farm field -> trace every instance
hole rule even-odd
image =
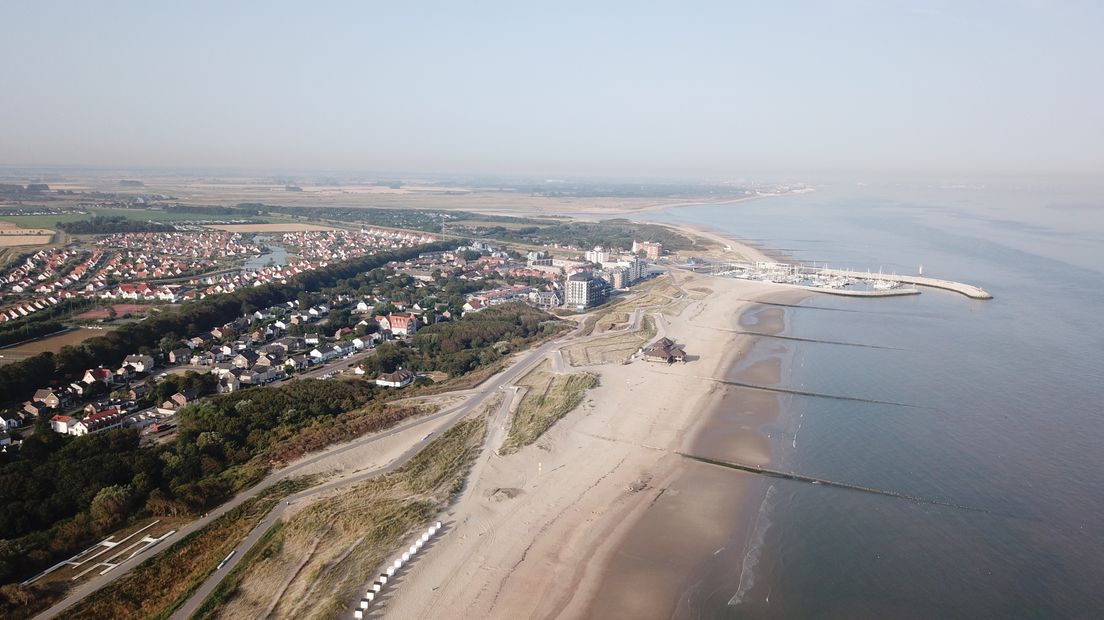
[[[0,247],[14,247],[28,245],[40,245],[49,243],[53,237],[53,232],[49,230],[49,234],[8,234],[8,231],[0,231]]]
[[[209,219],[230,219],[231,216],[213,214],[208,216],[201,213],[176,213],[157,210],[139,209],[105,208],[93,208],[88,210],[87,214],[71,213],[36,215],[9,216],[4,214],[4,210],[0,208],[0,217],[5,222],[10,222],[21,228],[53,228],[60,222],[70,222],[88,219],[95,215],[102,216],[122,216],[133,220],[162,222],[185,221]],[[271,218],[252,218],[267,220]]]
[[[141,304],[114,304],[112,305],[118,317],[122,317],[128,314],[137,315],[145,313],[152,306]],[[110,315],[105,307],[97,307],[72,317],[76,319],[99,319],[106,318]]]
[[[53,236],[55,231],[51,229],[39,228],[21,228],[12,222],[0,220],[0,247],[16,247],[26,245],[37,245],[49,243]]]
[[[43,337],[9,347],[0,348],[0,365],[20,361],[46,351],[57,353],[63,346],[77,344],[92,337],[104,335],[110,330],[82,328],[78,328],[61,333]]]

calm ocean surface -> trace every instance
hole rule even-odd
[[[875,271],[924,274],[977,284],[996,296],[991,302],[928,289],[918,296],[868,300],[819,295],[787,313],[787,333],[798,337],[880,345],[890,350],[813,343],[790,346],[781,387],[913,405],[908,407],[800,396],[779,396],[787,413],[762,431],[772,438],[777,469],[969,507],[963,509],[783,480],[773,480],[750,538],[758,559],[735,600],[740,570],[693,613],[702,617],[985,617],[1104,617],[1104,193],[1020,190],[827,187],[813,193],[734,204],[678,208],[649,218],[663,222],[703,224],[781,250],[800,260]]]

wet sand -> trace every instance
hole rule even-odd
[[[655,315],[658,330],[684,346],[692,362],[668,365],[642,361],[586,367],[600,374],[600,386],[588,392],[582,404],[554,425],[537,443],[508,456],[492,456],[456,506],[443,519],[447,532],[380,602],[385,618],[463,617],[494,618],[670,617],[676,610],[689,614],[705,596],[699,584],[718,562],[727,572],[744,563],[747,529],[738,525],[754,523],[764,491],[757,477],[687,459],[680,454],[700,450],[753,462],[769,462],[770,444],[757,430],[778,415],[776,395],[723,384],[733,370],[748,365],[749,381],[778,381],[779,363],[742,358],[746,352],[766,347],[777,354],[778,342],[734,332],[744,308],[762,311],[756,332],[783,315],[747,301],[765,296],[773,301],[795,301],[805,295],[761,283],[713,278],[680,272],[675,275],[683,287],[707,286],[713,293],[686,306],[677,316]],[[731,597],[734,592],[710,586],[719,595]]]
[[[627,527],[610,556],[583,616],[597,618],[691,618],[726,604],[752,584],[758,550],[754,526],[769,489],[769,481],[755,475],[683,459],[672,466],[661,494]],[[771,443],[760,429],[780,415],[780,395],[729,385],[717,390],[710,409],[692,431],[685,453],[763,466],[772,463]],[[727,363],[729,379],[763,385],[777,385],[781,380],[785,347],[774,342],[739,350]],[[775,335],[786,328],[781,308],[768,308],[751,304],[740,314],[737,324]],[[798,301],[792,295],[784,300],[771,297],[771,301]]]

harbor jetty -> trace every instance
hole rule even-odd
[[[981,288],[967,284],[948,280],[931,278],[924,276],[894,275],[873,274],[871,275],[863,275],[864,278],[894,281],[921,286],[943,289],[961,294],[973,299],[987,300],[994,298],[991,294]],[[835,274],[842,275],[846,271],[829,269],[824,271]]]
[[[754,264],[742,263],[695,263],[684,266],[692,271],[720,276],[774,283],[826,294],[860,297],[882,297],[920,294],[916,287],[938,288],[961,294],[972,299],[984,300],[993,299],[992,295],[980,287],[954,281],[917,275],[905,275],[877,273],[786,263],[761,261]]]

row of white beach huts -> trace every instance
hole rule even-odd
[[[362,619],[376,600],[381,594],[382,590],[389,580],[395,576],[397,572],[420,552],[425,544],[441,530],[442,523],[438,520],[424,532],[401,556],[396,558],[377,578],[371,585],[357,605],[353,613],[353,617],[358,620]]]

